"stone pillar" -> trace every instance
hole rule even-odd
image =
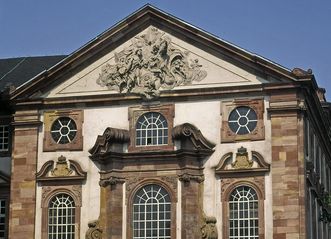
[[[273,238],[277,239],[300,238],[306,238],[305,224],[304,183],[305,185],[304,168],[303,141],[303,118],[301,117],[300,108],[295,105],[289,107],[289,104],[284,104],[287,108],[285,113],[282,104],[287,97],[279,96],[275,101],[271,106],[272,148],[272,168],[271,172],[272,176],[273,218]],[[277,105],[277,109],[273,109],[272,105]],[[291,102],[298,102],[298,100],[294,100]]]
[[[122,239],[123,203],[123,186],[124,180],[111,178],[112,179],[102,180],[100,182],[101,190],[101,194],[100,225],[103,231],[102,238]]]
[[[37,111],[22,111],[16,113],[14,117],[14,131],[12,151],[11,187],[11,192],[10,196],[11,200],[10,204],[9,227],[9,238],[21,239],[34,238],[34,234],[36,199],[36,172],[37,162],[38,140],[38,131],[40,124],[38,113]]]
[[[184,174],[179,177],[180,182],[182,180],[182,203],[181,207],[182,213],[182,227],[181,238],[200,239],[201,237],[202,213],[202,188],[203,176],[195,176]]]

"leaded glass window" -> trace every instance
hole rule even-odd
[[[257,115],[255,111],[251,108],[246,106],[240,106],[231,111],[230,115],[229,116],[228,123],[230,128],[235,134],[242,135],[248,134],[250,133],[256,128],[257,124]]]
[[[49,204],[48,213],[48,239],[75,239],[75,205],[74,201],[70,195],[64,194],[58,194],[52,198]]]
[[[133,204],[133,239],[166,239],[171,238],[171,202],[169,193],[162,187],[154,184],[150,184],[143,187],[135,194]]]
[[[4,199],[0,199],[0,239],[5,239],[6,237],[6,232],[7,228],[6,221],[6,217],[7,201]]]
[[[230,196],[229,201],[229,231],[230,239],[259,239],[259,230],[258,199],[256,191],[252,188],[248,186],[239,186],[233,190]]]
[[[155,112],[150,112],[144,114],[138,118],[136,125],[136,146],[147,146],[160,145],[164,145],[168,144],[168,124],[166,119],[162,114]]]
[[[57,119],[56,119],[54,123],[52,124],[51,129],[51,135],[54,141],[58,144],[67,144],[71,142],[76,136],[77,132],[77,128],[76,124],[73,119],[72,119],[68,117],[61,117]]]

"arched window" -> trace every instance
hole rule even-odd
[[[54,196],[51,200],[49,204],[48,211],[48,239],[75,239],[75,204],[73,199],[71,196],[61,193],[63,194],[58,194]]]
[[[164,145],[168,144],[168,124],[166,119],[162,114],[155,112],[149,112],[140,116],[137,121],[136,126],[136,146],[145,146],[160,145]]]
[[[158,185],[154,184],[149,184],[138,190],[134,197],[133,202],[133,239],[152,238],[162,239],[166,239],[171,238],[171,201],[169,193],[162,187]]]
[[[258,201],[258,197],[256,191],[252,187],[246,186],[239,186],[234,189],[230,195],[229,200],[229,239],[239,239],[243,238],[248,239],[259,239],[259,228]]]

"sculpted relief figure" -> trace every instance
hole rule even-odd
[[[202,65],[198,63],[198,59],[188,59],[189,52],[184,52],[172,45],[170,39],[153,27],[148,29],[148,33],[135,38],[131,46],[118,53],[115,53],[115,65],[107,64],[103,66],[97,80],[98,85],[123,93],[133,93],[141,95],[149,100],[160,95],[160,89],[171,89],[177,86],[190,84],[194,81],[200,81],[206,77],[207,72],[201,69]]]

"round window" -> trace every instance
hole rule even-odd
[[[67,117],[61,117],[57,119],[56,119],[52,125],[51,130],[51,135],[54,141],[58,144],[66,144],[71,142],[76,136],[77,130],[76,123],[71,118]]]
[[[230,115],[229,116],[228,123],[230,128],[235,134],[242,135],[251,133],[256,127],[257,125],[257,115],[255,111],[251,108],[246,106],[240,106],[231,111]]]

